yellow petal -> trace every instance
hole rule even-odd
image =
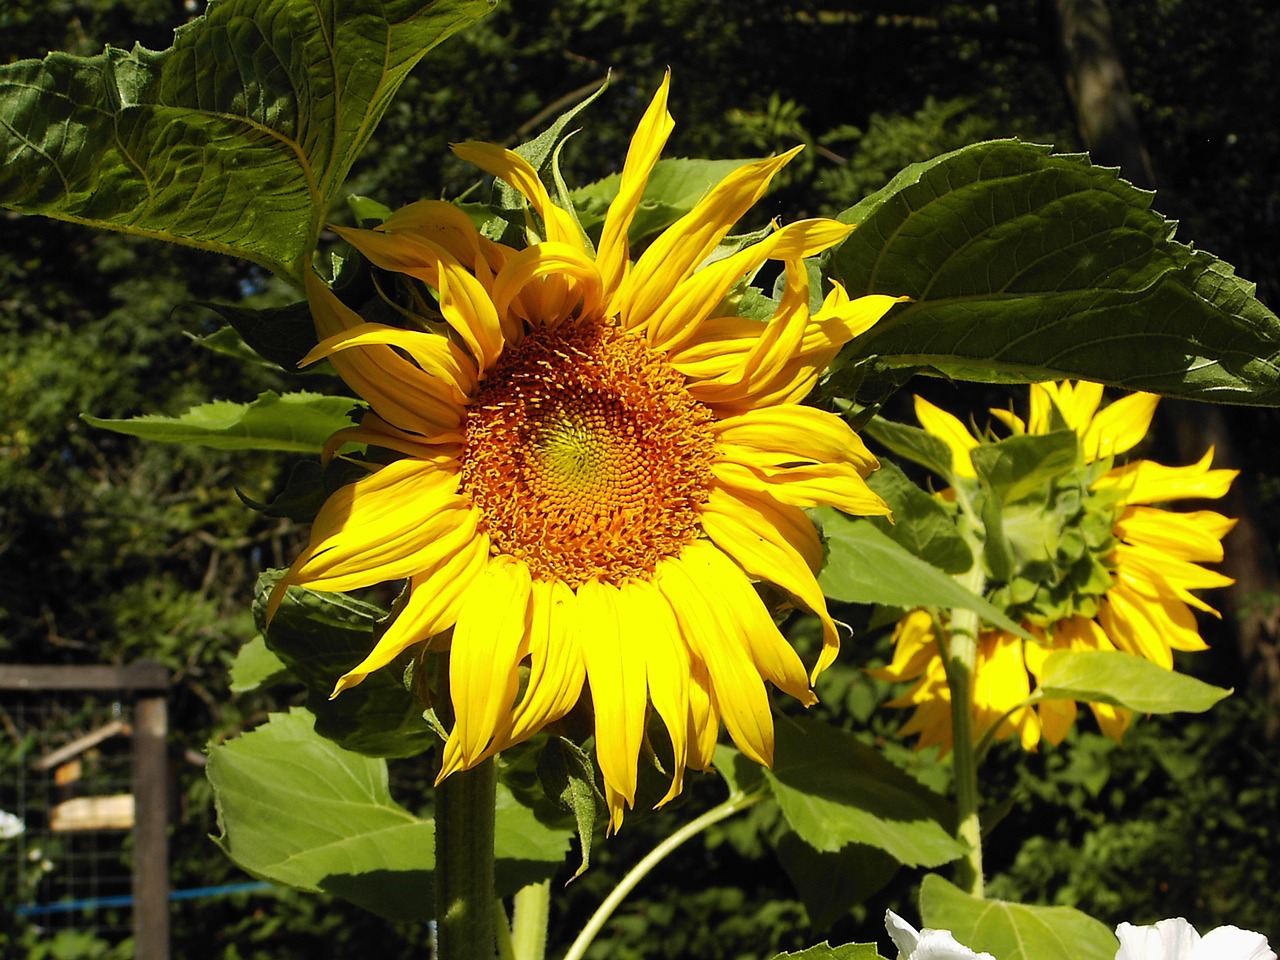
[[[896,624],[893,635],[894,652],[892,662],[885,668],[867,670],[868,674],[876,678],[888,681],[902,681],[914,679],[924,674],[929,663],[940,656],[931,614],[923,609],[916,609],[909,612]]]
[[[915,412],[918,420],[925,431],[943,441],[952,453],[952,468],[956,476],[968,478],[976,477],[969,452],[980,444],[958,418],[936,406],[917,395],[914,399]]]
[[[508,249],[481,236],[468,215],[452,202],[437,200],[420,200],[395,210],[378,229],[389,234],[404,234],[429,241],[443,249],[484,282],[490,281],[501,267]]]
[[[630,257],[628,234],[649,177],[674,127],[674,122],[667,109],[670,75],[668,70],[632,137],[622,172],[618,192],[607,211],[597,252],[596,260],[605,293],[611,298],[622,282]]]
[[[473,528],[471,538],[455,543],[452,537],[440,540],[440,554],[411,579],[409,600],[364,660],[341,677],[335,686],[332,697],[362,682],[368,674],[388,664],[410,646],[431,638],[452,626],[457,621],[463,598],[473,582],[487,566],[489,552],[488,536],[475,534]]]
[[[681,793],[689,751],[689,678],[691,667],[691,655],[669,603],[653,582],[636,580],[623,583],[619,589],[623,602],[623,642],[644,650],[649,698],[667,730],[672,744],[672,784],[658,806],[662,806]]]
[[[691,655],[689,681],[689,722],[688,727],[690,732],[688,766],[700,770],[709,770],[713,762],[720,725],[719,713],[712,690],[710,676],[706,666],[700,658]]]
[[[546,229],[546,240],[568,244],[583,251],[582,235],[571,215],[553,202],[534,168],[521,156],[496,144],[473,141],[451,145],[451,149],[459,158],[471,163],[490,174],[504,180],[525,197],[541,217]]]
[[[1149,504],[1185,498],[1217,499],[1225,495],[1239,471],[1227,469],[1210,469],[1214,451],[1211,447],[1198,463],[1182,467],[1169,467],[1147,460],[1138,460],[1111,471],[1095,483],[1095,489],[1119,489],[1123,495],[1124,502],[1130,504]]]
[[[629,807],[634,806],[638,757],[643,737],[647,700],[645,644],[633,642],[632,633],[637,626],[623,619],[636,611],[623,599],[618,587],[590,580],[578,588],[577,593],[582,629],[581,642],[595,716],[596,753],[603,780]],[[619,810],[615,815],[620,822],[621,814]]]
[[[1196,562],[1220,562],[1224,556],[1221,540],[1235,525],[1236,521],[1216,512],[1205,510],[1183,513],[1177,513],[1145,506],[1132,506],[1127,508],[1115,522],[1114,531],[1119,538],[1130,543],[1147,547],[1171,557]]]
[[[529,605],[531,582],[529,569],[523,562],[501,555],[493,558],[468,589],[461,605],[450,648],[449,681],[456,722],[444,747],[437,783],[455,771],[469,768],[482,759],[500,724],[507,720],[518,690],[520,650],[530,628]]]
[[[414,432],[429,432],[443,439],[461,439],[460,428],[463,412],[422,370],[387,346],[374,345],[334,355],[331,362],[347,384],[370,404],[381,417],[403,430]],[[318,277],[308,273],[303,282],[319,337],[327,338],[364,324],[362,318],[344,305]]]
[[[324,339],[298,362],[304,367],[342,351],[354,348],[380,345],[396,347],[409,355],[425,376],[424,389],[441,396],[443,403],[450,399],[457,405],[465,404],[476,389],[478,371],[476,365],[461,348],[443,336],[379,324],[362,322]]]
[[[613,306],[619,309],[624,329],[631,329],[648,318],[669,296],[672,290],[695,270],[712,252],[734,224],[763,196],[771,178],[802,149],[798,147],[778,157],[757,161],[738,168],[723,179],[688,213],[662,233],[645,251],[624,280]]]
[[[580,636],[577,598],[571,588],[560,580],[548,581],[534,580],[531,587],[529,644],[530,672],[525,694],[514,711],[511,730],[503,746],[520,742],[549,723],[562,717],[572,709],[580,697],[586,674]]]
[[[833,506],[847,513],[863,516],[888,516],[891,512],[889,506],[870,487],[854,467],[840,463],[776,467],[759,464],[754,451],[726,450],[722,448],[720,452],[726,459],[712,464],[712,473],[723,486],[739,491],[763,493],[783,504],[799,507]]]
[[[1001,739],[1017,734],[1025,750],[1033,750],[1040,739],[1039,718],[1033,710],[1026,706],[1018,707],[1030,697],[1030,680],[1022,650],[1023,640],[1005,632],[991,632],[980,637],[974,687],[975,739],[999,722],[996,736]]]
[[[570,316],[596,316],[602,308],[603,289],[597,266],[578,249],[566,244],[547,242],[529,247],[510,257],[494,283],[493,298],[497,311],[504,316],[511,314],[531,324],[553,327]],[[544,300],[542,284],[548,280],[554,281],[551,302]]]
[[[1157,395],[1146,393],[1135,393],[1115,401],[1094,416],[1082,436],[1082,444],[1087,462],[1124,453],[1136,446],[1146,435],[1159,400]]]
[[[773,752],[773,726],[766,692],[761,678],[744,649],[732,612],[723,597],[724,584],[716,579],[697,552],[691,557],[687,547],[682,556],[659,564],[655,582],[676,613],[683,635],[697,657],[706,665],[716,703],[732,739],[745,755],[763,765],[771,765]]]
[[[771,454],[769,462],[777,466],[798,462],[821,463],[850,463],[865,477],[880,465],[858,435],[836,414],[796,404],[756,408],[741,415],[726,418],[713,425],[714,432],[722,443],[745,447]]]
[[[822,562],[822,547],[813,524],[799,509],[781,504],[765,496],[726,489],[718,485],[713,488],[702,514],[703,527],[713,542],[753,576],[773,583],[796,598],[823,622],[824,646],[810,677],[814,681],[834,661],[839,649],[839,635],[814,574]]]
[[[1083,437],[1089,429],[1102,399],[1103,389],[1101,384],[1085,381],[1064,381],[1055,385],[1046,385],[1050,396],[1067,426]]]

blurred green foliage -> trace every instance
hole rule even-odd
[[[86,427],[78,416],[178,415],[207,399],[252,400],[261,390],[297,387],[291,375],[208,351],[182,334],[210,335],[221,322],[192,303],[210,298],[267,306],[290,298],[247,264],[0,213],[0,660],[28,663],[98,663],[157,657],[173,670],[172,735],[183,812],[172,837],[175,888],[244,880],[207,838],[217,832],[207,781],[182,752],[258,724],[268,710],[304,696],[299,689],[231,696],[226,671],[236,649],[255,633],[248,610],[258,572],[289,561],[302,527],[245,509],[235,490],[263,503],[284,488],[288,459],[151,445]],[[669,65],[676,127],[667,156],[748,157],[804,141],[810,147],[757,215],[790,218],[837,211],[884,184],[900,167],[984,137],[1016,135],[1077,150],[1045,6],[1005,0],[979,5],[939,0],[774,3],[762,0],[519,0],[437,49],[408,80],[348,183],[351,190],[394,206],[424,196],[457,196],[478,178],[446,150],[457,139],[522,142],[613,70],[610,92],[587,112],[564,157],[567,181],[580,185],[620,169],[633,123]],[[1119,748],[1088,731],[1030,758],[1003,748],[992,756],[988,797],[1008,797],[988,853],[992,895],[1074,904],[1108,922],[1186,915],[1203,929],[1224,922],[1275,932],[1280,752],[1259,736],[1263,707],[1243,693],[1205,716],[1138,724]],[[1275,76],[1280,24],[1267,2],[1216,5],[1210,0],[1135,0],[1111,10],[1161,190],[1157,207],[1184,220],[1181,235],[1236,265],[1273,308],[1280,297],[1280,129],[1259,119],[1280,114]],[[886,905],[912,919],[915,876],[904,872],[829,929],[807,930],[803,906],[763,839],[778,827],[764,806],[689,843],[635,891],[590,953],[592,958],[757,958],[824,939],[879,939]],[[391,925],[337,902],[286,892],[183,902],[174,907],[174,956],[250,960],[422,955],[423,928]],[[36,56],[55,48],[92,55],[105,43],[167,47],[171,30],[202,6],[173,0],[7,0],[0,12],[0,61]],[[901,718],[876,709],[891,693],[859,670],[888,651],[883,631],[854,612],[859,637],[822,683],[822,714],[876,743],[937,790],[947,772],[892,739]],[[692,775],[685,798],[655,816],[633,815],[621,835],[595,847],[589,872],[555,895],[552,925],[562,948],[623,872],[688,811],[724,795],[717,777]],[[1237,413],[1254,475],[1277,476],[1275,410]],[[0,951],[64,958],[106,956],[102,943],[37,943],[26,932],[0,930]],[[1214,682],[1240,684],[1227,630],[1219,630]],[[399,801],[413,806],[424,780],[410,763],[396,776]],[[1276,482],[1261,486],[1270,543],[1277,541]]]

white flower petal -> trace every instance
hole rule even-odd
[[[1194,954],[1195,960],[1277,960],[1277,955],[1270,947],[1267,937],[1261,934],[1228,925],[1216,928],[1205,935]]]
[[[885,921],[887,931],[899,950],[898,960],[996,960],[989,953],[977,953],[957,942],[949,931],[926,929],[919,932],[892,911],[887,911]]]
[[[887,932],[899,951],[899,960],[909,957],[914,950],[919,940],[919,934],[912,926],[892,911],[888,910],[885,917],[885,924]]]

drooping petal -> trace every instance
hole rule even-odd
[[[718,421],[714,427],[716,435],[723,443],[746,447],[772,454],[772,462],[776,465],[798,462],[817,463],[845,462],[854,465],[864,477],[879,466],[878,462],[858,435],[837,415],[811,407],[789,404],[760,408]]]
[[[460,439],[461,408],[419,368],[386,345],[372,345],[332,356],[333,364],[346,383],[370,404],[379,415],[399,428],[412,432],[429,432],[444,439]],[[304,280],[307,297],[319,336],[324,339],[362,325],[364,321],[340,301],[318,277],[308,272]]]
[[[626,808],[634,807],[638,757],[643,737],[647,700],[647,682],[644,644],[633,642],[632,634],[639,624],[629,621],[629,616],[637,612],[617,587],[593,579],[580,586],[577,593],[581,622],[589,626],[581,631],[581,645],[595,713],[596,751],[602,777],[619,802],[610,802],[610,828],[615,832],[620,825]]]
[[[456,470],[444,469],[408,459],[397,461],[336,491],[323,505],[313,525],[309,543],[275,587],[268,604],[267,615],[269,621],[289,585],[296,584],[323,591],[340,591],[410,576],[418,571],[423,558],[433,556],[434,541],[473,522],[471,507],[466,498],[456,495],[460,477]]]
[[[1179,513],[1143,506],[1132,506],[1125,509],[1115,522],[1114,529],[1117,536],[1127,542],[1148,547],[1170,557],[1196,562],[1220,562],[1224,557],[1221,539],[1234,528],[1236,521],[1221,514],[1207,510]]]
[[[713,542],[753,576],[773,583],[796,598],[823,622],[824,647],[810,675],[812,682],[834,661],[839,649],[839,635],[814,574],[822,563],[822,546],[812,522],[797,508],[781,504],[766,496],[727,489],[717,484],[702,512],[703,527]]]
[[[343,675],[337,682],[331,696],[357,685],[370,673],[385,666],[410,646],[431,638],[452,626],[457,620],[463,599],[471,585],[486,567],[489,554],[489,539],[472,528],[461,530],[471,536],[447,537],[437,541],[438,557],[423,561],[422,570],[411,578],[409,600],[363,661]]]
[[[598,269],[581,251],[565,244],[545,242],[511,256],[493,284],[493,298],[498,314],[515,316],[531,325],[553,327],[572,316],[596,316],[602,308],[603,290]],[[554,281],[554,291],[543,290],[547,281]],[[550,291],[550,299],[542,295]]]
[[[738,635],[734,616],[722,593],[724,584],[715,578],[702,552],[686,549],[685,553],[660,565],[654,582],[668,600],[679,621],[683,635],[695,654],[706,666],[716,704],[732,739],[743,753],[758,763],[771,766],[774,745],[772,719],[763,682]]]
[[[506,736],[504,746],[520,742],[547,724],[564,716],[578,701],[585,681],[586,671],[581,642],[581,626],[576,595],[563,581],[533,580],[531,589],[529,643],[530,673],[524,696],[515,709],[510,730]]]
[[[529,606],[531,583],[529,568],[518,560],[502,555],[493,558],[480,575],[471,584],[462,602],[450,647],[449,681],[456,722],[444,747],[437,784],[448,775],[479,762],[513,704],[518,690],[520,651],[530,628]]]
[[[696,656],[691,655],[689,682],[689,720],[688,767],[699,770],[708,770],[712,765],[719,732],[720,721],[719,712],[711,687],[710,676],[705,664]]]
[[[431,242],[444,250],[487,285],[501,268],[509,249],[482,236],[464,211],[452,202],[428,199],[411,203],[394,211],[378,229],[392,235],[406,235]]]
[[[496,144],[472,141],[450,145],[452,150],[459,158],[505,181],[524,196],[542,219],[546,229],[546,240],[572,245],[580,251],[584,249],[582,235],[571,215],[554,203],[534,168],[521,156]]]
[[[464,405],[475,391],[478,372],[475,362],[459,347],[444,337],[381,324],[360,323],[324,339],[299,361],[299,366],[306,366],[351,348],[377,346],[392,346],[404,351],[411,357],[426,378],[423,386],[427,391],[440,395],[442,404],[451,399],[456,406]]]

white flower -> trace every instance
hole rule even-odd
[[[918,931],[892,911],[887,911],[885,919],[886,929],[899,951],[897,960],[996,960],[989,953],[977,953],[958,943],[949,931],[926,929]]]
[[[1114,960],[1277,960],[1277,956],[1270,948],[1267,938],[1261,934],[1230,926],[1218,927],[1202,937],[1183,917],[1163,920],[1148,926],[1136,926],[1122,922],[1115,930],[1121,945]]]
[[[19,817],[7,811],[0,810],[0,840],[6,840],[14,838],[22,834],[25,830],[25,824]]]

